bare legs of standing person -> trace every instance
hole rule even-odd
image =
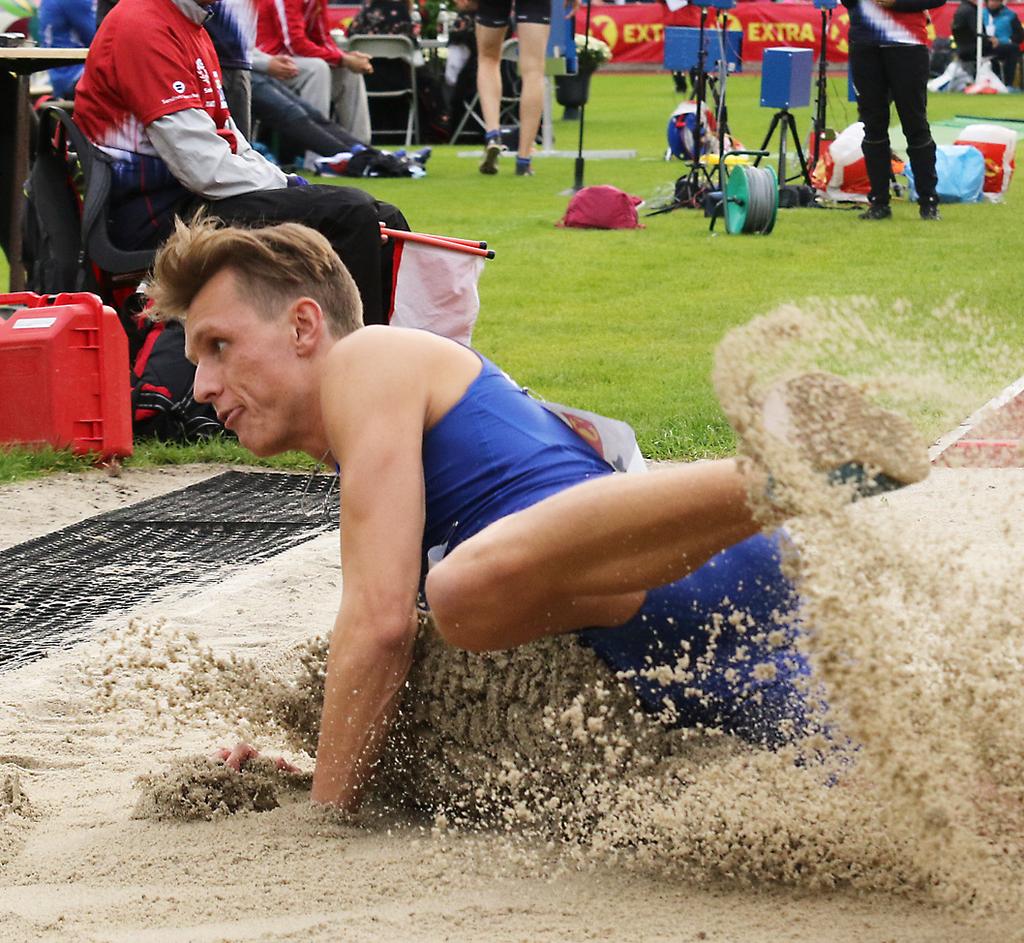
[[[501,62],[501,49],[507,30],[506,26],[495,27],[483,26],[478,22],[475,27],[478,54],[477,71],[477,88],[485,126],[484,158],[479,167],[481,173],[491,175],[498,173],[498,162],[502,148],[500,132],[500,108],[502,89]]]
[[[519,111],[519,143],[516,166],[516,175],[532,175],[531,160],[534,142],[540,126],[543,107],[545,53],[550,28],[548,24],[520,22],[517,27],[519,46],[519,71],[522,83]],[[502,86],[501,67],[501,51],[507,27],[491,27],[476,24],[478,55],[477,84],[486,131],[485,138],[485,157],[479,168],[483,174],[496,174],[501,149],[500,122]]]
[[[545,55],[550,28],[548,24],[520,23],[518,27],[519,45],[519,69],[522,82],[519,110],[520,129],[516,171],[519,175],[532,174],[530,163],[536,137],[540,126],[543,108]]]

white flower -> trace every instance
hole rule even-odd
[[[583,63],[596,67],[604,63],[611,61],[612,57],[611,49],[608,44],[591,34],[588,43],[586,34],[575,34],[575,42],[578,60]]]

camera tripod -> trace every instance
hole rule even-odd
[[[723,72],[728,68],[724,37],[725,33],[724,12],[733,7],[736,0],[694,0],[700,8],[697,61],[691,72],[694,89],[695,111],[693,137],[693,151],[688,172],[676,180],[673,201],[646,215],[656,215],[682,207],[697,208],[703,206],[705,196],[716,188],[715,171],[701,160],[703,147],[704,113],[710,88],[717,117],[717,130],[720,155],[728,129],[728,123],[724,82],[707,70],[708,53],[705,42],[707,28],[708,10],[711,6],[719,11],[717,20],[720,42],[717,64]]]
[[[814,6],[821,12],[821,40],[819,52],[819,64],[816,85],[815,113],[812,125],[813,129],[813,140],[809,163],[812,174],[818,165],[821,152],[821,141],[835,133],[826,127],[827,90],[827,44],[829,25],[835,8],[838,4],[838,0],[814,0]]]
[[[794,116],[786,107],[776,111],[772,116],[768,131],[760,147],[759,151],[769,151],[768,146],[776,130],[779,129],[779,144],[778,177],[779,185],[783,186],[793,180],[802,178],[805,184],[810,185],[810,175],[807,162],[801,146]],[[786,169],[787,157],[787,133],[791,133],[799,162],[800,172],[791,178],[787,177]],[[759,166],[760,158],[755,161],[755,166]]]

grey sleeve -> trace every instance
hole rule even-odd
[[[287,188],[287,176],[253,149],[236,128],[236,154],[232,151],[227,141],[218,135],[212,119],[201,109],[186,109],[160,118],[148,125],[146,129],[155,150],[177,179],[189,190],[208,199],[216,200],[259,190]]]
[[[270,61],[272,57],[255,46],[250,52],[251,64],[252,70],[264,74],[268,73]]]

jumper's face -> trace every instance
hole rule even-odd
[[[226,268],[213,277],[192,300],[185,325],[187,357],[197,365],[194,390],[196,401],[213,404],[221,422],[238,436],[240,443],[257,455],[266,456],[297,447],[297,435],[302,426],[302,393],[308,373],[308,361],[297,348],[296,334],[290,312],[283,311],[272,320],[264,316],[237,292],[235,273]]]

